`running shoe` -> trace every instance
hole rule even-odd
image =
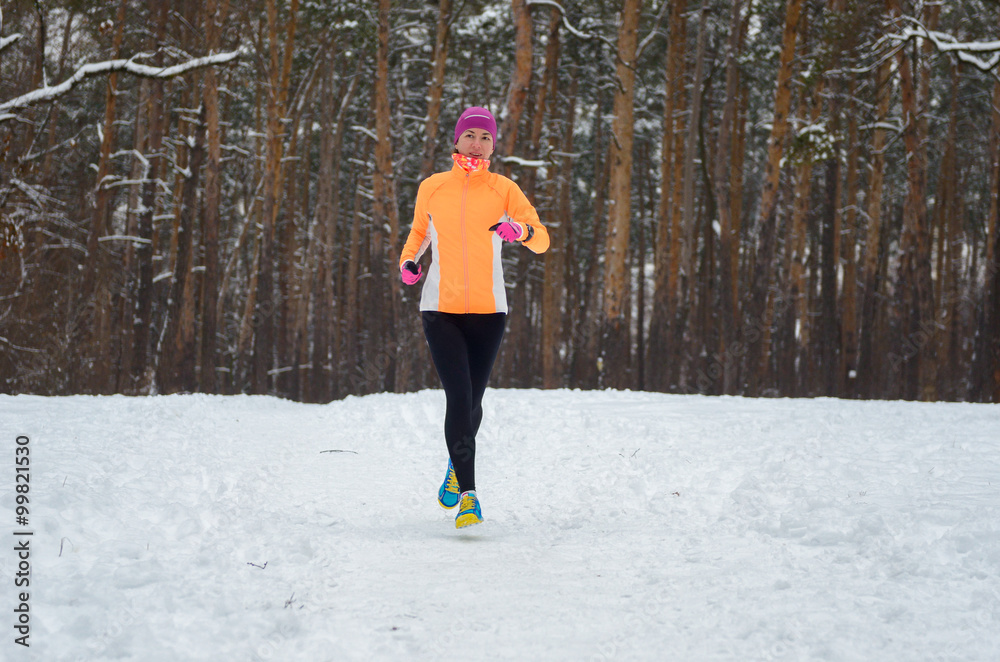
[[[461,528],[480,523],[483,521],[480,505],[477,497],[475,491],[469,491],[461,493],[461,505],[456,520],[456,528]]]
[[[457,480],[452,462],[449,460],[447,472],[444,481],[439,489],[438,498],[439,503],[443,508],[448,509],[456,507],[459,503],[460,489]]]

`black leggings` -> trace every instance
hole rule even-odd
[[[505,331],[506,314],[458,314],[424,311],[422,315],[423,327],[433,361],[446,395],[446,411],[444,429],[446,443],[460,488],[463,492],[475,490],[475,464],[476,436],[483,417],[482,400]]]

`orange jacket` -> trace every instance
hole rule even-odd
[[[422,289],[420,310],[454,313],[507,313],[507,306],[501,260],[502,239],[488,228],[499,222],[510,220],[533,227],[533,236],[521,243],[535,253],[543,253],[549,246],[549,237],[535,210],[518,186],[508,178],[483,170],[467,173],[456,164],[451,170],[430,176],[420,184],[414,210],[414,219],[400,258],[400,266],[408,260],[417,261],[429,245],[433,258]]]

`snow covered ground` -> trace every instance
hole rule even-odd
[[[720,398],[620,392],[490,390],[479,445],[477,480],[486,523],[460,532],[434,498],[447,462],[441,434],[444,400],[441,391],[368,396],[317,406],[260,397],[175,396],[150,398],[0,396],[2,478],[2,660],[240,660],[1000,660],[1000,407],[991,405]],[[17,645],[14,532],[31,529],[30,650]],[[16,435],[30,439],[30,525],[15,525],[14,476]]]

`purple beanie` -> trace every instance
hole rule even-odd
[[[476,128],[488,131],[491,135],[494,145],[496,144],[497,134],[497,129],[496,122],[490,111],[482,107],[469,107],[462,113],[457,122],[455,128],[454,142],[457,143],[463,132],[471,128]]]

